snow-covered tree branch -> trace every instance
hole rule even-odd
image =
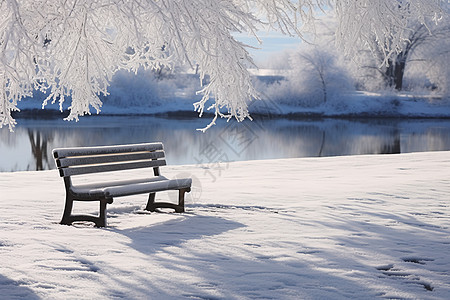
[[[90,113],[91,109],[99,112],[102,105],[99,95],[108,93],[108,85],[117,70],[124,69],[136,71],[140,67],[157,69],[181,63],[199,66],[200,79],[208,77],[207,83],[201,91],[203,98],[193,105],[200,115],[207,109],[212,109],[216,116],[208,127],[213,124],[217,117],[234,118],[241,121],[250,116],[247,109],[248,102],[257,97],[246,68],[253,62],[245,46],[233,37],[234,32],[246,32],[258,39],[257,32],[266,25],[288,34],[302,35],[301,25],[310,24],[319,8],[330,4],[337,12],[339,19],[338,37],[343,48],[351,54],[353,45],[365,43],[374,31],[379,45],[384,45],[386,57],[401,48],[406,37],[407,25],[404,21],[405,16],[412,17],[423,23],[429,18],[437,22],[442,14],[441,5],[446,4],[445,0],[374,1],[362,0],[185,0],[1,0],[0,5],[0,126],[6,125],[13,129],[15,122],[10,113],[17,109],[17,103],[24,97],[32,95],[34,89],[48,92],[48,97],[43,106],[49,101],[63,103],[70,95],[71,99],[69,121]]]

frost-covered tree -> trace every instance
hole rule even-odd
[[[401,91],[404,87],[404,77],[408,66],[411,62],[418,61],[428,61],[430,64],[438,56],[446,52],[449,39],[450,39],[450,19],[448,14],[444,14],[441,20],[437,23],[427,17],[423,23],[411,16],[405,15],[405,27],[403,28],[392,26],[392,32],[400,30],[404,36],[404,40],[398,49],[394,49],[390,39],[388,37],[383,44],[379,43],[377,37],[374,33],[361,48],[357,56],[356,60],[362,69],[362,73],[371,78],[378,78],[382,81],[384,86],[394,88]],[[408,6],[404,3],[396,5],[393,9],[401,10]],[[448,12],[449,4],[443,6],[443,9]],[[432,52],[427,50],[432,48]],[[389,53],[388,57],[385,53]],[[426,72],[422,72],[424,76]]]
[[[204,97],[193,105],[201,116],[205,109],[212,109],[216,114],[209,127],[218,117],[235,118],[240,121],[250,116],[247,109],[248,101],[257,96],[246,68],[252,61],[244,45],[233,37],[233,32],[247,32],[257,38],[256,33],[263,26],[280,30],[285,33],[301,35],[299,24],[309,24],[320,5],[332,5],[336,11],[339,19],[338,37],[343,48],[348,52],[352,52],[353,45],[365,43],[370,33],[374,31],[380,44],[391,43],[393,51],[386,51],[386,56],[401,48],[406,37],[401,30],[392,31],[392,26],[403,27],[403,15],[411,16],[423,23],[427,17],[437,21],[442,13],[440,6],[447,0],[409,0],[411,8],[407,10],[392,10],[392,0],[235,0],[2,0],[0,4],[0,126],[7,125],[11,128],[15,123],[10,111],[17,110],[17,103],[36,89],[48,93],[48,97],[43,106],[49,101],[62,103],[70,96],[71,100],[69,120],[75,119],[93,110],[99,112],[102,104],[99,95],[108,93],[108,86],[112,77],[119,69],[136,70],[141,67],[154,69],[179,63],[198,66],[200,79],[209,78],[207,83],[200,92]]]

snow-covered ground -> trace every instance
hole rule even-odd
[[[235,162],[208,169],[198,165],[163,167],[162,173],[170,178],[182,173],[193,177],[195,186],[187,201],[187,213],[146,213],[142,210],[147,199],[144,195],[116,199],[108,208],[108,227],[104,229],[93,228],[91,224],[59,225],[64,199],[63,183],[56,171],[0,173],[0,296],[6,299],[114,299],[118,298],[139,299],[365,299],[379,298],[400,299],[450,299],[450,152],[427,152],[409,154],[289,159]],[[159,193],[156,199],[173,198],[175,194]],[[95,212],[96,204],[75,208]],[[126,174],[118,173],[104,179]]]

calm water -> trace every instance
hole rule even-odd
[[[168,164],[200,164],[209,168],[217,162],[226,162],[242,160],[345,155],[400,153],[423,151],[450,150],[450,120],[403,120],[399,121],[388,119],[366,120],[341,120],[337,119],[292,121],[288,120],[273,120],[262,122],[226,123],[221,120],[218,125],[203,133],[195,130],[206,125],[210,121],[206,118],[198,119],[180,120],[151,117],[119,117],[96,116],[83,118],[77,123],[70,123],[60,120],[20,120],[13,134],[6,128],[0,129],[0,171],[44,170],[54,168],[54,162],[51,155],[51,150],[57,147],[103,145],[160,141],[164,142]]]

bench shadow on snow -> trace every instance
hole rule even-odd
[[[0,274],[0,298],[4,297],[4,299],[30,299],[28,300],[41,299],[31,289],[23,285],[24,283],[18,282],[8,278]]]
[[[222,218],[218,217],[184,214],[183,217],[163,222],[152,226],[139,227],[123,230],[115,229],[113,230],[130,238],[132,242],[129,246],[145,254],[151,254],[161,250],[165,247],[170,246],[178,246],[185,242],[192,240],[201,239],[207,237],[219,235],[225,232],[245,226],[243,224]]]
[[[166,299],[173,297],[173,291],[167,290],[168,286],[176,286],[176,294],[181,298],[210,299],[260,298],[277,299],[288,290],[292,296],[309,297],[313,295],[331,299],[344,299],[357,295],[368,295],[373,296],[374,292],[367,289],[364,285],[348,279],[318,270],[311,265],[302,260],[286,262],[280,261],[276,255],[259,255],[253,244],[236,245],[236,248],[223,246],[220,241],[211,240],[210,249],[202,249],[194,247],[187,247],[186,253],[182,248],[184,243],[211,238],[227,232],[245,227],[244,224],[216,216],[186,214],[181,218],[154,225],[123,230],[113,229],[117,233],[127,236],[131,241],[129,246],[151,258],[158,254],[157,262],[159,266],[148,270],[148,276],[135,278],[136,284],[132,285],[117,280],[116,286],[121,287],[122,292],[113,288],[108,292],[115,297],[125,297],[123,290],[129,290],[139,294]],[[166,270],[189,279],[175,282],[170,275],[161,273],[161,269]],[[339,290],[339,286],[345,286],[346,290]],[[181,249],[182,256],[176,254]],[[119,268],[115,272],[123,272]],[[238,254],[233,254],[236,249]]]

